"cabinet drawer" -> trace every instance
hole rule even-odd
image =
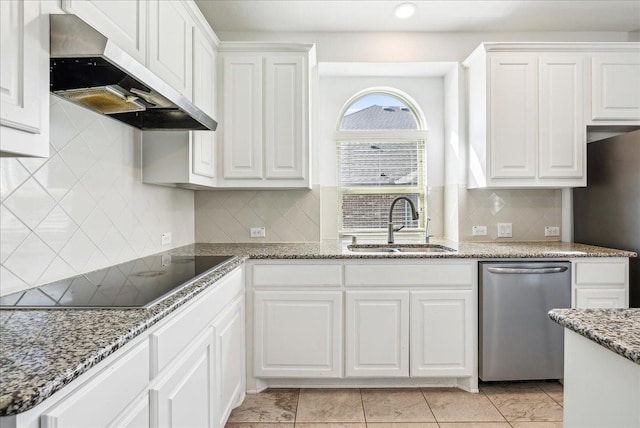
[[[256,287],[281,286],[340,286],[342,283],[342,265],[310,264],[257,264],[253,266],[253,285]]]
[[[621,286],[627,283],[627,267],[625,261],[610,262],[575,262],[575,284],[580,285],[610,285]]]
[[[385,286],[394,285],[417,286],[425,285],[438,286],[458,286],[471,287],[474,281],[475,272],[472,264],[457,264],[430,263],[426,264],[389,265],[379,264],[357,264],[345,266],[345,285],[350,286]]]
[[[575,292],[575,308],[579,309],[594,308],[626,308],[627,306],[626,290],[617,288],[599,289],[590,288],[588,289],[577,289]]]
[[[120,415],[147,386],[149,378],[149,347],[147,342],[144,342],[131,350],[96,376],[72,393],[69,397],[45,412],[41,417],[41,424],[42,428],[63,427],[104,427]]]
[[[150,335],[152,353],[151,364],[151,374],[153,378],[177,355],[215,318],[220,311],[224,309],[243,288],[242,270],[238,269],[223,279],[210,292],[205,292],[204,296],[197,298],[197,301]]]

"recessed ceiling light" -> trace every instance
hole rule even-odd
[[[400,19],[406,19],[414,15],[414,14],[416,10],[416,5],[412,3],[402,3],[395,7],[394,12],[395,16]]]

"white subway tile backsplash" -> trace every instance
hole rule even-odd
[[[21,290],[110,265],[194,242],[194,191],[141,184],[141,144],[140,131],[52,96],[51,100],[51,153],[49,159],[0,158],[0,226],[1,296]],[[172,231],[173,241],[171,247],[161,247],[160,233]]]

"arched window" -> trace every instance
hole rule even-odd
[[[415,102],[405,94],[389,88],[373,88],[355,95],[346,103],[339,118],[336,136],[337,144],[340,227],[340,233],[379,233],[387,230],[390,204],[395,197],[402,195],[411,199],[419,210],[420,218],[412,221],[410,208],[403,202],[395,205],[393,220],[396,226],[404,225],[405,232],[424,232],[426,176],[425,148],[426,128],[423,116]]]

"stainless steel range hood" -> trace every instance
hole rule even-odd
[[[96,30],[73,14],[60,15],[52,14],[50,18],[50,92],[143,130],[216,130],[217,122],[207,115],[184,96],[149,70]]]

